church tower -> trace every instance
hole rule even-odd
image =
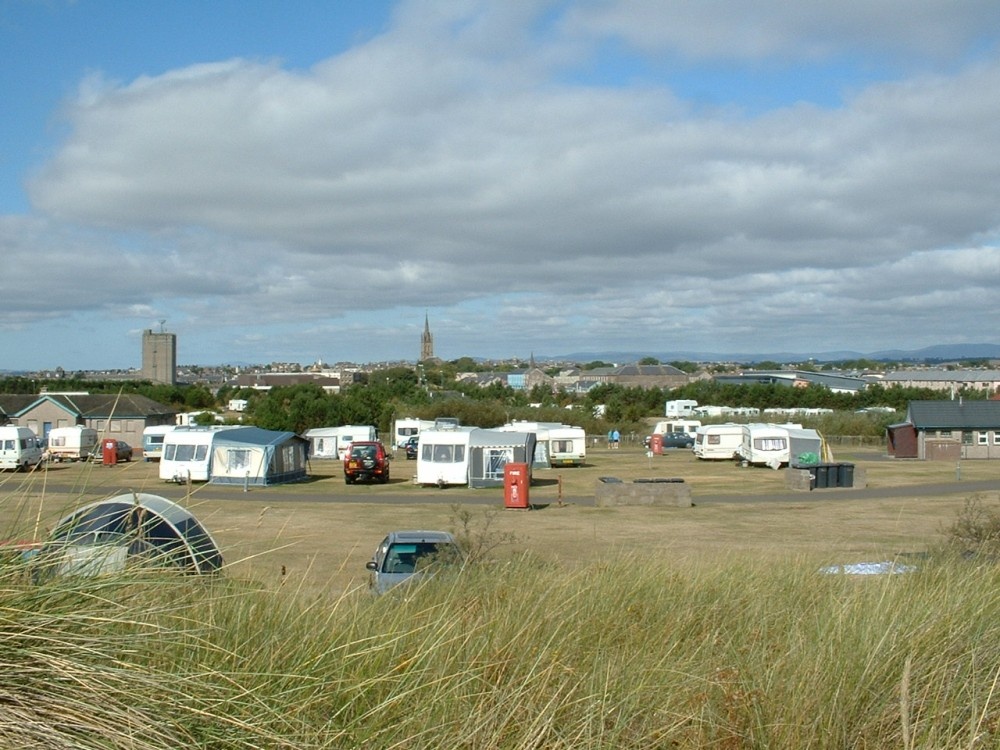
[[[433,345],[433,337],[429,328],[429,320],[425,312],[425,325],[424,330],[421,336],[421,344],[420,361],[426,361],[434,358]]]

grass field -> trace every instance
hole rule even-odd
[[[596,451],[585,468],[538,472],[531,496],[537,510],[502,510],[502,491],[413,487],[405,461],[395,462],[395,481],[387,486],[345,486],[337,463],[315,464],[310,482],[259,489],[163,485],[152,464],[54,466],[36,473],[0,475],[0,521],[12,539],[36,539],[75,505],[128,491],[160,493],[188,506],[217,539],[229,563],[224,578],[206,580],[128,570],[121,578],[29,580],[15,564],[0,566],[0,657],[3,661],[0,747],[252,749],[256,748],[513,748],[646,750],[650,748],[996,748],[1000,739],[1000,705],[994,699],[1000,661],[998,567],[945,554],[917,557],[939,546],[970,492],[924,493],[925,486],[997,479],[996,463],[952,465],[889,461],[876,455],[837,456],[854,462],[872,490],[856,500],[838,489],[788,494],[783,472],[697,462],[684,451],[650,459],[641,450]],[[409,527],[450,528],[467,515],[478,538],[511,541],[493,550],[486,564],[378,598],[366,595],[364,563],[386,529]],[[600,475],[624,479],[679,476],[692,486],[694,507],[593,507],[593,488]],[[859,577],[820,575],[818,565],[886,560],[902,555],[920,574]]]
[[[297,591],[338,593],[366,584],[364,564],[383,534],[393,528],[456,528],[458,508],[467,508],[475,533],[514,540],[496,551],[504,557],[527,551],[566,568],[636,552],[667,566],[742,554],[777,563],[805,557],[819,564],[881,560],[898,554],[920,552],[939,542],[971,492],[925,496],[918,489],[923,484],[1000,479],[1000,466],[995,462],[944,463],[888,460],[874,453],[837,455],[837,460],[853,462],[874,497],[847,501],[839,490],[817,490],[789,500],[784,471],[740,467],[731,462],[699,462],[687,450],[651,457],[637,447],[592,450],[585,467],[536,471],[531,489],[532,511],[503,510],[503,489],[428,488],[412,485],[415,463],[398,457],[393,463],[393,481],[387,485],[344,485],[339,461],[313,461],[310,481],[266,489],[201,485],[185,488],[159,481],[156,463],[133,462],[112,467],[60,463],[34,475],[8,474],[0,477],[0,523],[18,538],[43,538],[48,528],[74,505],[129,491],[157,493],[183,503],[210,530],[223,550],[230,575]],[[691,486],[695,507],[591,507],[595,484],[601,475],[623,478],[681,477]],[[914,486],[913,496],[879,498],[879,488]],[[699,504],[699,496],[714,498],[715,502]]]

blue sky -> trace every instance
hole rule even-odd
[[[1000,4],[977,0],[784,3],[777,0],[518,2],[131,2],[0,0],[0,292],[0,370],[139,367],[141,330],[160,326],[177,333],[180,363],[414,360],[426,312],[439,356],[523,357],[571,352],[859,352],[998,339],[984,322],[1000,303],[1000,48]]]

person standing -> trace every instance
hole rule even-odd
[[[620,434],[616,427],[612,432],[612,449],[619,449],[620,439]]]

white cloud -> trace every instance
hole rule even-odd
[[[787,14],[785,4],[580,3],[564,19],[547,19],[538,5],[459,3],[401,5],[391,32],[303,71],[242,59],[189,67],[123,84],[90,76],[65,111],[71,134],[29,182],[38,217],[0,220],[3,269],[15,312],[0,313],[0,326],[91,310],[194,321],[203,329],[318,327],[302,341],[350,342],[352,325],[325,325],[356,312],[383,311],[366,339],[413,336],[408,324],[387,328],[388,310],[454,307],[455,355],[502,349],[509,330],[537,349],[754,346],[814,345],[821,330],[832,348],[876,346],[894,336],[889,308],[920,316],[923,306],[947,304],[926,332],[931,338],[956,336],[996,303],[997,237],[1000,226],[1000,99],[1000,65],[994,60],[859,87],[838,109],[796,103],[755,116],[691,108],[665,85],[608,86],[564,79],[565,66],[586,60],[589,37],[618,34],[639,49],[670,49],[687,56],[815,56],[865,45],[901,13],[887,46],[950,56],[978,32],[971,19],[993,17],[993,5],[924,3],[921,13],[902,14],[900,3],[804,7]],[[48,293],[36,294],[31,259],[45,257]],[[450,325],[440,320],[439,341],[446,341]],[[499,332],[486,344],[482,326]],[[294,349],[296,332],[281,343]]]

